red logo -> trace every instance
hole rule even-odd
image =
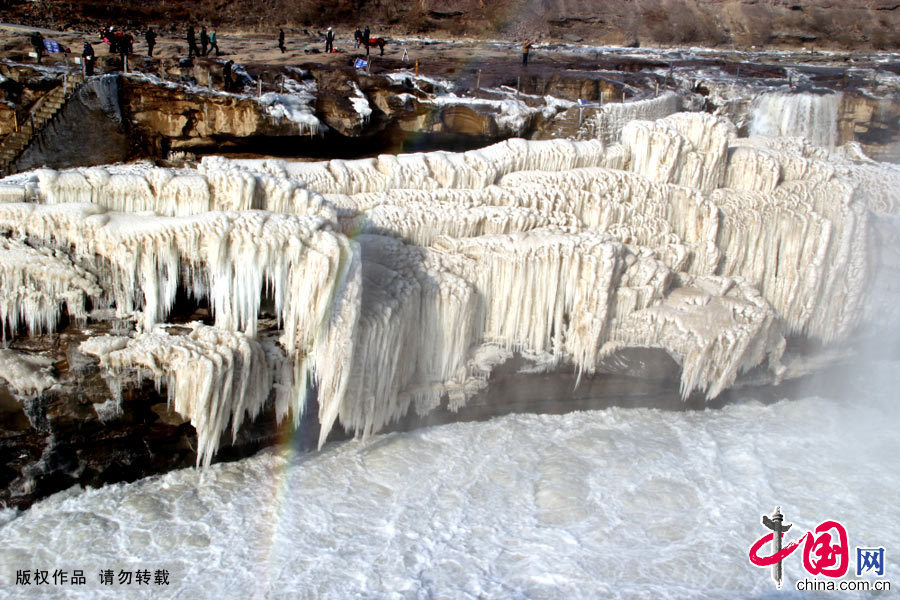
[[[808,531],[798,539],[783,545],[783,536],[793,525],[783,523],[783,516],[780,511],[780,507],[777,507],[771,518],[763,514],[762,524],[773,531],[758,539],[750,548],[749,557],[751,564],[760,567],[773,567],[772,575],[777,587],[781,588],[783,574],[781,562],[795,551],[803,542],[803,565],[810,574],[836,578],[844,577],[849,567],[849,545],[846,529],[839,522],[832,520],[823,521],[812,531]],[[766,544],[771,544],[771,554],[760,557],[760,552]]]

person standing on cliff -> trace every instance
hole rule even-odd
[[[532,44],[529,39],[526,39],[522,46],[522,62],[523,66],[527,66],[528,60],[529,52],[532,46]]]
[[[157,35],[151,27],[146,31],[145,35],[145,39],[147,44],[148,50],[148,56],[152,57]]]
[[[84,42],[83,48],[82,59],[85,69],[85,76],[91,76],[94,74],[94,69],[95,53],[92,45],[88,42]]]
[[[192,58],[195,54],[199,54],[196,43],[196,38],[195,31],[193,25],[190,25],[187,31],[187,40],[189,52],[189,57],[187,58]]]
[[[40,63],[44,52],[44,39],[40,32],[35,31],[31,34],[30,38],[32,45],[37,56],[37,62]]]
[[[333,50],[334,33],[331,27],[328,27],[325,38],[326,42],[325,43],[325,53],[331,53]]]
[[[223,68],[224,87],[224,91],[231,92],[235,86],[232,80],[233,72],[233,61],[229,60],[225,64]]]
[[[201,50],[200,56],[207,56],[208,51],[209,39],[208,33],[206,28],[204,24],[201,28],[200,36]]]
[[[285,34],[282,28],[281,30],[280,28],[278,40],[279,48],[283,54],[286,50],[285,43]]]
[[[209,41],[210,46],[209,47],[209,52],[211,53],[214,47],[216,52],[216,56],[220,56],[221,54],[220,50],[217,43],[217,36],[216,31],[213,31],[210,36]]]

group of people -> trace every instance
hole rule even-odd
[[[359,48],[361,44],[366,45],[367,49],[371,33],[368,24],[362,32],[358,26],[355,32],[354,31],[354,36],[356,44],[356,48]]]
[[[193,24],[187,30],[187,37],[189,57],[198,56],[206,56],[214,50],[217,57],[222,54],[217,42],[217,35],[215,30],[209,35],[205,26],[201,27],[199,46]],[[121,32],[116,32],[114,27],[107,27],[100,37],[110,44],[110,53],[129,54],[133,51],[132,44],[132,36]],[[152,58],[158,35],[150,26],[144,35],[147,46],[147,54]]]
[[[189,57],[198,56],[206,56],[215,50],[217,57],[222,54],[217,42],[216,31],[208,34],[205,26],[201,27],[200,38],[200,43],[198,47],[194,26],[189,26],[187,34]],[[129,34],[116,30],[115,26],[108,26],[102,30],[99,37],[103,41],[109,44],[109,50],[111,54],[120,54],[123,58],[133,52],[133,37]],[[83,44],[82,59],[86,75],[90,76],[94,74],[96,59],[95,51],[91,43],[87,41]],[[144,34],[148,56],[153,56],[158,34],[150,26]],[[44,42],[40,32],[33,32],[30,38],[37,54],[39,63],[44,50]]]
[[[100,40],[109,44],[109,54],[119,54],[124,62],[126,56],[133,53],[134,37],[128,33],[116,30],[115,26],[106,26],[99,35]],[[94,74],[96,59],[96,54],[93,45],[87,40],[83,45],[82,60],[86,77]],[[148,55],[152,57],[157,35],[151,26],[144,35],[148,50]]]
[[[100,39],[109,44],[111,54],[117,54],[124,56],[133,53],[133,36],[122,31],[116,31],[115,26],[107,26],[100,34]]]
[[[370,38],[371,32],[368,24],[364,30],[356,29],[354,36],[356,47],[365,46],[367,56],[370,50],[370,45],[378,45],[381,49],[383,55],[385,42],[383,38]],[[334,44],[335,38],[335,33],[332,27],[328,27],[324,35],[320,31],[319,35],[323,35],[325,40],[325,46],[324,53],[330,53],[335,52]],[[287,50],[285,43],[286,36],[284,30],[280,28],[278,36],[278,47],[283,54]]]
[[[217,35],[215,31],[209,34],[205,26],[201,26],[200,37],[200,44],[198,48],[194,25],[189,25],[187,32],[187,38],[189,57],[198,56],[207,56],[214,48],[218,57],[222,54],[217,43]]]

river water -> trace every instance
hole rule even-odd
[[[174,472],[133,483],[59,493],[23,512],[3,511],[0,537],[0,597],[101,598],[137,597],[210,598],[705,598],[766,597],[776,592],[769,570],[749,563],[749,547],[767,532],[759,519],[779,505],[793,528],[784,538],[791,541],[829,518],[842,523],[849,536],[850,564],[846,581],[857,581],[855,546],[886,547],[885,579],[898,574],[897,550],[900,546],[900,476],[896,461],[900,448],[895,391],[900,363],[876,359],[847,377],[832,398],[804,395],[764,405],[750,397],[722,409],[688,412],[617,408],[560,415],[510,415],[483,422],[459,423],[332,444],[319,453],[293,454],[290,442],[242,461]],[[785,593],[806,598],[816,594],[796,591],[796,580],[805,577],[802,546],[785,561]],[[48,570],[50,586],[16,585],[17,570]],[[85,571],[85,586],[52,585],[55,569]],[[118,584],[118,572],[148,571],[151,585]],[[114,585],[101,585],[99,571],[114,570]],[[162,570],[168,571],[168,586],[153,583]]]

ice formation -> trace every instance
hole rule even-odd
[[[673,92],[667,92],[655,98],[639,100],[628,102],[613,102],[602,105],[589,122],[588,133],[591,137],[599,138],[606,143],[611,143],[617,141],[625,125],[634,120],[655,120],[663,118],[679,111],[681,107],[681,97]]]
[[[781,372],[779,360],[786,344],[777,323],[777,317],[756,289],[740,280],[710,276],[693,278],[688,277],[660,303],[640,311],[633,312],[616,334],[616,341],[628,346],[641,345],[666,349],[681,358],[684,374],[681,383],[682,396],[686,396],[694,390],[702,390],[712,399],[732,384],[740,373],[767,361],[770,369]]]
[[[329,230],[329,223],[320,217],[299,217],[263,211],[209,212],[193,217],[134,216],[110,212],[91,204],[41,205],[40,204],[0,204],[0,228],[24,240],[36,240],[67,250],[101,276],[102,300],[114,304],[119,316],[136,315],[138,332],[149,332],[166,318],[175,301],[179,286],[197,299],[208,299],[218,328],[255,335],[263,295],[270,297],[283,332],[281,343],[294,365],[290,406],[279,404],[279,418],[293,408],[295,421],[305,408],[307,374],[311,372],[325,397],[341,397],[346,386],[353,331],[358,314],[359,258],[352,241]],[[46,313],[26,314],[26,322],[35,322]]]
[[[82,343],[80,350],[100,358],[101,366],[116,376],[110,378],[118,400],[122,385],[128,382],[128,374],[132,373],[135,380],[149,378],[154,380],[159,390],[165,382],[170,405],[175,411],[189,418],[196,429],[198,438],[197,464],[209,464],[218,446],[221,433],[231,424],[232,435],[236,436],[246,414],[252,420],[258,415],[268,398],[273,385],[273,375],[261,344],[251,336],[194,322],[185,328],[157,325],[150,331],[131,338],[108,335],[94,337]],[[178,329],[187,329],[179,334],[170,332]]]
[[[32,178],[38,181],[41,201],[50,204],[81,203],[89,202],[117,212],[152,212],[162,216],[190,216],[216,210],[243,210],[258,209],[298,215],[319,215],[334,221],[335,213],[322,200],[320,195],[307,189],[302,181],[295,181],[259,172],[252,172],[211,160],[205,161],[200,170],[160,168],[147,165],[135,165],[81,168],[62,171],[43,169],[35,171]],[[6,186],[9,190],[8,194],[10,201],[22,201],[27,195],[27,191],[13,186]]]
[[[39,394],[52,386],[57,382],[52,370],[53,360],[44,356],[28,354],[7,349],[0,349],[0,378],[7,382],[10,387],[18,393],[26,396]]]
[[[302,132],[311,135],[320,133],[325,127],[315,115],[315,105],[317,86],[315,80],[299,82],[291,78],[282,77],[282,87],[285,93],[268,92],[255,100],[264,107],[267,114],[277,119],[286,119],[297,124]]]
[[[867,160],[856,148],[828,149],[790,138],[740,137],[729,120],[706,114],[676,113],[654,121],[630,121],[617,140],[511,140],[464,153],[439,152],[315,162],[205,158],[197,169],[172,170],[140,165],[38,172],[2,183],[0,225],[5,251],[30,259],[3,261],[4,319],[11,330],[21,316],[31,331],[52,328],[62,302],[77,317],[87,297],[137,321],[131,336],[88,340],[83,348],[101,358],[114,386],[140,375],[164,384],[175,409],[192,418],[201,438],[200,463],[209,462],[222,432],[274,400],[278,416],[303,413],[309,376],[317,389],[322,443],[335,423],[366,437],[413,409],[423,414],[444,402],[455,410],[488,380],[492,365],[514,355],[587,375],[600,371],[609,357],[626,348],[660,348],[682,366],[681,393],[714,397],[751,369],[778,381],[786,339],[807,337],[827,344],[848,338],[862,322],[900,325],[896,279],[900,233],[900,170]],[[215,327],[192,325],[188,334],[164,325],[179,289],[211,306]],[[59,276],[40,281],[36,300],[8,293],[27,276],[28,264],[52,263]],[[279,343],[260,342],[259,311],[273,312]],[[670,98],[646,103],[648,114],[672,109]]]
[[[0,334],[5,341],[7,331],[15,334],[23,323],[29,336],[55,330],[63,303],[70,316],[83,322],[87,315],[85,302],[89,299],[98,300],[103,293],[95,276],[74,264],[66,254],[58,250],[43,248],[34,248],[18,240],[0,237],[0,329]]]
[[[364,124],[368,121],[372,114],[372,109],[368,100],[357,84],[352,81],[348,81],[347,84],[353,94],[354,95],[348,97],[358,117],[360,126]]]
[[[837,141],[837,119],[842,96],[838,93],[815,93],[811,92],[799,93],[772,92],[762,94],[755,99],[751,111],[750,134],[774,137],[801,137],[816,145],[830,148],[835,146]]]

